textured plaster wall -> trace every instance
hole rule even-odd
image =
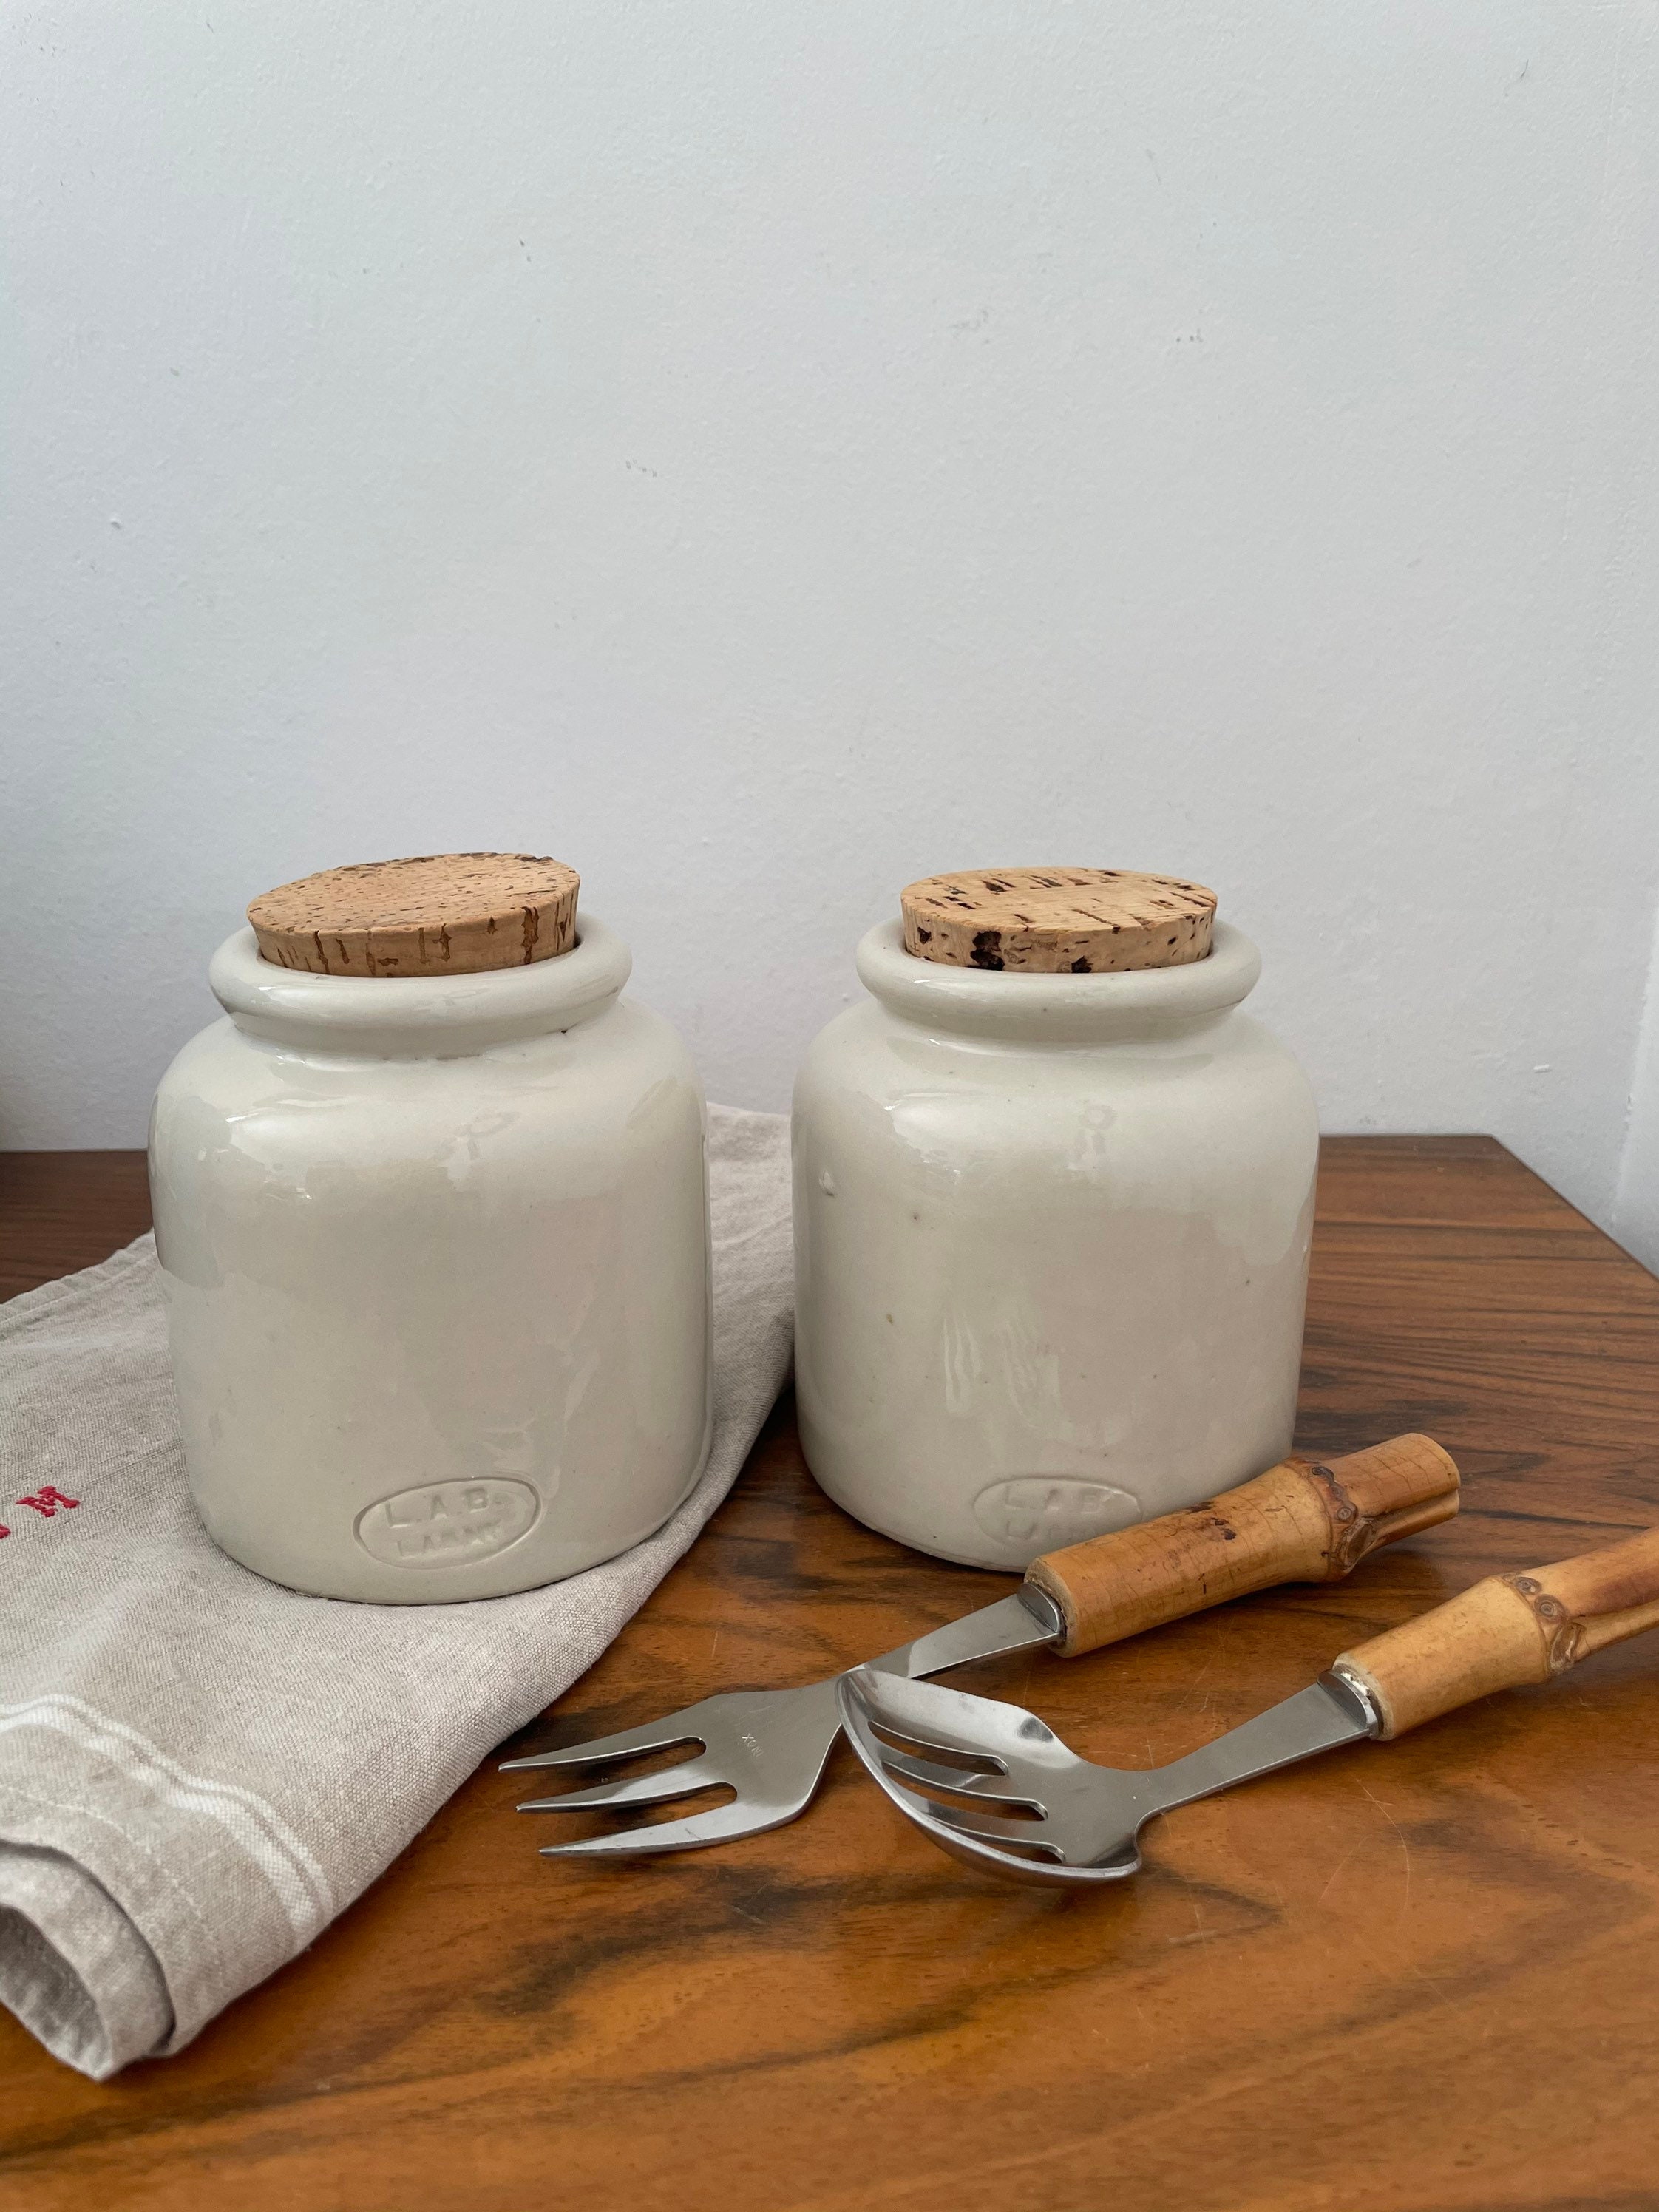
[[[1059,860],[1160,868],[1207,879],[1267,958],[1258,1006],[1306,1058],[1330,1128],[1488,1129],[1659,1259],[1659,1043],[1643,1041],[1659,876],[1656,225],[1659,10],[1639,5],[1060,5],[1024,0],[664,4],[53,0],[8,11],[0,76],[5,805],[0,1143],[132,1145],[165,1060],[209,1012],[204,963],[252,891],[334,861],[495,843],[559,854],[635,951],[637,990],[685,1028],[717,1097],[778,1107],[805,1039],[854,991],[851,946],[912,876],[951,866]]]

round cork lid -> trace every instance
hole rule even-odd
[[[383,978],[467,974],[521,965],[556,957],[574,945],[579,876],[566,865],[545,856],[473,852],[341,866],[286,884],[258,896],[246,909],[263,958],[284,968],[332,975]]]
[[[1109,973],[1190,964],[1210,955],[1217,896],[1203,885],[1165,876],[1115,870],[1055,867],[975,871],[939,875],[911,884],[901,895],[905,949],[921,958],[950,965],[1032,973]]]

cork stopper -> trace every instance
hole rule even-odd
[[[1068,868],[1025,868],[945,873],[911,884],[901,894],[905,948],[915,957],[945,964],[1029,973],[1109,973],[1190,964],[1210,955],[1217,897],[1212,890],[1183,879],[1124,871]]]
[[[339,976],[390,978],[465,974],[522,965],[556,957],[574,945],[579,877],[572,868],[544,856],[476,853],[421,857],[337,867],[282,885],[257,897],[246,909],[263,959],[289,969]]]

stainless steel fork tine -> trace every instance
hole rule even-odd
[[[705,1738],[688,1725],[696,1708],[613,1735],[556,1750],[499,1762],[498,1771],[583,1765],[691,1744],[707,1749]]]
[[[516,1809],[521,1812],[617,1809],[667,1802],[700,1790],[725,1784],[727,1778],[706,1759],[695,1759],[660,1771],[520,1803]]]
[[[1008,1771],[1002,1747],[988,1739],[993,1725],[982,1718],[981,1710],[991,1702],[902,1677],[887,1677],[866,1666],[844,1678],[851,1692],[868,1715],[882,1739],[924,1755],[938,1753],[970,1762],[975,1768]],[[1009,1747],[1028,1757],[1035,1741],[1019,1737]],[[1042,1723],[1021,1712],[1043,1739],[1050,1735]],[[915,1694],[919,1689],[928,1693],[925,1707]],[[999,1714],[1013,1709],[998,1705],[994,1710]]]
[[[941,1754],[941,1762],[956,1761],[950,1770],[968,1778],[995,1779],[1006,1775],[1009,1770],[1006,1759],[983,1750],[970,1757],[952,1741],[924,1736],[890,1723],[884,1716],[877,1717],[873,1706],[868,1706],[880,1743],[902,1756]]]
[[[991,1843],[1012,1843],[1054,1851],[1057,1847],[1045,1839],[1042,1818],[1031,1820],[1007,1820],[915,1796],[907,1792],[927,1819],[954,1832]]]
[[[716,1786],[732,1793],[731,1801],[623,1832],[544,1847],[550,1855],[617,1859],[712,1844],[769,1831],[795,1819],[813,1799],[842,1729],[836,1677],[783,1688],[726,1691],[635,1729],[499,1762],[504,1772],[549,1768],[584,1787],[524,1805],[527,1813],[672,1807],[692,1792]],[[1030,1590],[996,1601],[888,1653],[872,1664],[927,1672],[1053,1644],[1062,1632],[1058,1608]],[[615,1782],[592,1771],[652,1753],[678,1753],[680,1763],[635,1779]]]
[[[625,1859],[712,1844],[759,1832],[753,1809],[740,1799],[677,1820],[653,1823],[611,1833],[541,1847],[541,1856],[570,1858]],[[787,1811],[767,1826],[781,1826],[794,1815]]]
[[[907,1782],[948,1790],[993,1804],[1030,1806],[1036,1812],[1042,1809],[1037,1799],[1007,1786],[1006,1775],[1002,1771],[988,1774],[918,1759],[883,1747],[883,1764],[887,1771]]]

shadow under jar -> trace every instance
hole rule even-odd
[[[546,1584],[615,1555],[659,1528],[697,1480],[710,1438],[709,1254],[703,1099],[690,1055],[667,1023],[620,995],[632,963],[623,943],[576,906],[574,872],[527,856],[464,855],[331,872],[254,902],[255,924],[220,947],[209,973],[226,1015],[185,1048],[163,1078],[152,1120],[150,1176],[190,1485],[209,1532],[231,1556],[276,1581],[320,1595],[396,1603],[475,1599]]]
[[[1317,1120],[1310,1086],[1291,1053],[1238,1008],[1260,975],[1260,954],[1238,931],[1214,921],[1214,895],[1182,880],[1103,870],[993,871],[927,879],[903,894],[904,919],[871,930],[857,949],[858,974],[872,997],[831,1022],[809,1049],[795,1086],[794,1121],[798,1396],[804,1454],[830,1497],[871,1527],[945,1559],[1014,1571],[1047,1550],[1201,1501],[1285,1457],[1294,1427],[1316,1163]]]

